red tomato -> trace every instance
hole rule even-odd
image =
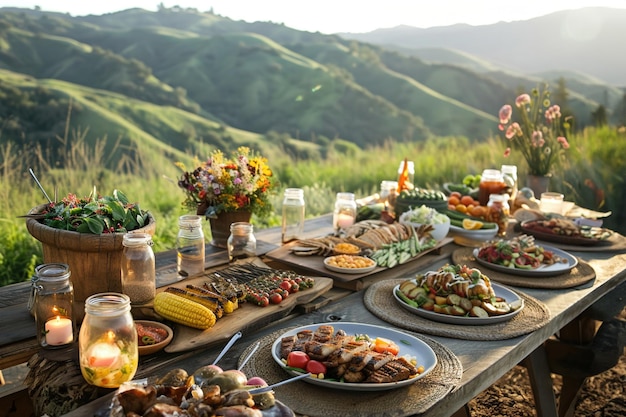
[[[287,361],[287,366],[292,367],[298,368],[305,369],[310,359],[306,353],[302,351],[293,351],[288,354]]]
[[[277,293],[274,293],[270,295],[269,299],[270,303],[275,304],[279,304],[283,299],[282,295]]]
[[[269,299],[267,296],[263,295],[264,296],[260,296],[258,301],[258,305],[262,307],[265,307],[269,305]]]
[[[280,284],[280,288],[286,290],[290,290],[291,288],[291,283],[287,280],[283,280]]]
[[[324,374],[325,375],[327,371],[327,366],[322,363],[318,361],[314,360],[309,360],[309,361],[306,366],[306,371],[316,375],[320,374]]]

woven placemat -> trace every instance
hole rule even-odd
[[[413,384],[393,390],[360,392],[333,389],[298,381],[274,388],[276,398],[297,413],[313,417],[343,416],[362,417],[395,416],[400,417],[423,413],[443,398],[459,384],[463,371],[460,361],[452,351],[435,341],[422,335],[407,332],[428,344],[437,355],[437,364],[431,372]],[[269,385],[290,377],[274,360],[271,354],[271,345],[282,334],[291,329],[285,329],[263,337],[260,341],[260,348],[245,365],[242,370],[246,375],[262,377]],[[253,347],[249,346],[240,358],[240,363],[251,351]],[[337,328],[342,325],[338,321]]]
[[[452,262],[455,264],[465,265],[479,269],[493,281],[507,285],[530,288],[559,289],[571,288],[586,283],[596,278],[595,270],[587,263],[578,258],[578,265],[571,270],[570,272],[550,277],[537,277],[521,276],[509,274],[499,271],[492,270],[476,262],[472,248],[462,248],[455,250],[452,254]]]
[[[434,321],[418,316],[402,308],[392,294],[395,286],[406,280],[406,278],[381,281],[370,286],[366,291],[364,297],[364,303],[367,309],[382,320],[404,329],[439,336],[468,340],[499,340],[508,339],[530,333],[544,326],[550,320],[550,313],[546,305],[538,300],[526,294],[515,291],[524,301],[524,307],[520,312],[508,321],[498,323],[481,325],[465,325],[451,324]]]

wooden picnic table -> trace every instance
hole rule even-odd
[[[552,389],[551,370],[545,346],[558,333],[568,334],[570,328],[580,329],[587,311],[600,300],[626,281],[626,252],[580,251],[572,252],[581,261],[593,269],[594,278],[584,284],[568,288],[535,288],[508,286],[545,307],[549,312],[547,319],[537,328],[527,333],[502,339],[476,340],[469,338],[437,335],[437,329],[434,324],[427,333],[421,333],[428,341],[453,354],[462,368],[462,373],[447,394],[419,415],[430,416],[465,415],[467,403],[519,363],[528,367],[539,416],[559,416]],[[421,271],[435,268],[451,261],[461,247],[452,242],[435,251],[403,266],[399,269],[392,268],[355,280],[360,284],[346,290],[346,281],[337,280],[339,285],[320,302],[311,302],[314,307],[301,310],[296,309],[258,328],[248,329],[219,364],[225,368],[236,368],[241,355],[255,343],[291,327],[332,321],[340,329],[342,322],[353,322],[384,326],[401,331],[405,330],[378,315],[365,301],[370,298],[373,291],[383,287],[385,281],[411,277]],[[223,346],[217,345],[173,354],[161,353],[141,361],[137,377],[145,377],[176,368],[192,371],[213,361]],[[6,343],[0,337],[0,364],[8,364],[23,361],[38,350],[26,338]],[[24,315],[16,313],[16,306],[25,310],[26,294],[21,283],[11,288],[0,288],[0,300],[20,296],[20,303],[2,307],[3,327],[7,312],[27,326]],[[68,416],[81,416],[92,415],[110,402],[113,392],[108,393],[68,414]],[[330,229],[330,220],[327,216],[307,221],[307,236],[319,236]],[[274,252],[279,246],[279,229],[257,232],[257,239],[273,244]],[[261,256],[274,268],[296,269],[292,262],[281,264],[279,259]],[[290,384],[306,392],[311,386],[303,381]],[[389,391],[384,398],[399,394]],[[390,415],[399,415],[399,410],[391,410]],[[477,334],[483,330],[482,326],[475,326]],[[277,398],[281,400],[280,392],[293,392],[277,390]],[[360,410],[358,415],[368,415],[366,411]],[[321,267],[317,274],[325,274]],[[290,398],[281,398],[288,404]],[[13,324],[11,328],[18,328],[19,324]]]

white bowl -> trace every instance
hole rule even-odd
[[[453,234],[462,236],[468,239],[479,241],[487,241],[493,239],[496,235],[498,231],[498,228],[488,229],[469,230],[459,227],[451,226],[449,231]]]
[[[432,225],[433,229],[430,233],[433,238],[438,242],[444,239],[447,235],[449,231],[450,227],[450,220],[446,215],[446,222]],[[416,229],[423,225],[419,223],[407,222],[402,223],[409,224]]]

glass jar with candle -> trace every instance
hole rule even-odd
[[[486,206],[489,200],[491,194],[502,194],[506,189],[506,185],[501,171],[494,169],[486,169],[482,171],[479,187],[479,202],[481,206]]]
[[[37,339],[41,347],[49,349],[56,349],[66,347],[74,342],[75,328],[73,313],[73,304],[74,298],[73,289],[70,279],[71,273],[67,264],[57,263],[40,264],[35,270],[36,274],[32,281],[34,293],[33,308],[37,330]]]
[[[393,209],[395,206],[397,195],[398,181],[393,181],[385,180],[380,183],[380,202],[384,203],[386,208]]]
[[[122,292],[130,297],[131,303],[137,305],[149,303],[154,299],[156,291],[155,257],[152,248],[152,238],[150,234],[129,232],[125,234],[123,238],[123,248],[121,267],[121,274]]]
[[[281,240],[283,244],[301,238],[304,231],[305,211],[305,203],[303,190],[298,188],[287,188],[284,192],[284,196],[282,208],[282,217]]]
[[[202,217],[195,215],[184,215],[179,218],[179,230],[176,241],[177,257],[177,270],[179,277],[185,278],[186,277],[203,273],[205,264],[205,244],[204,233],[202,229]]]
[[[82,375],[89,384],[106,388],[117,388],[124,382],[131,380],[135,375],[138,364],[138,345],[137,334],[131,311],[130,299],[126,294],[110,293],[101,293],[89,296],[85,302],[85,317],[79,333],[79,362]]]
[[[333,227],[335,230],[347,228],[355,223],[357,212],[357,207],[354,194],[347,192],[339,192],[336,196],[335,206],[333,216]]]
[[[231,224],[230,229],[231,232],[227,242],[228,255],[231,262],[237,259],[243,259],[256,256],[256,239],[253,233],[253,225],[246,222],[236,222]]]
[[[518,190],[518,185],[517,166],[513,165],[502,165],[501,168],[502,175],[507,187],[506,192],[510,197],[512,201],[516,198]]]

